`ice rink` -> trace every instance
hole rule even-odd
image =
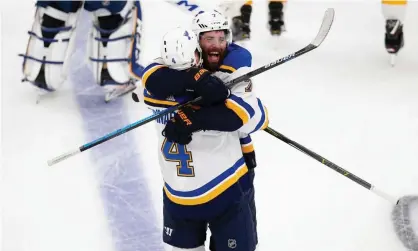
[[[77,32],[77,48],[71,59],[72,69],[69,79],[59,91],[35,104],[35,92],[29,83],[21,83],[21,58],[16,55],[25,51],[34,12],[33,0],[1,2],[1,23],[2,191],[3,251],[120,251],[165,250],[161,240],[162,226],[162,182],[157,157],[156,131],[152,122],[51,167],[47,167],[47,160],[149,115],[143,104],[134,103],[129,95],[108,104],[104,103],[103,92],[93,81],[91,70],[85,65],[86,43],[89,21],[87,13],[83,13]],[[267,2],[259,0],[254,3],[252,21],[252,39],[244,44],[253,54],[253,67],[261,66],[302,48],[314,38],[327,8],[335,8],[335,23],[324,43],[317,49],[254,78],[254,89],[268,108],[271,127],[396,197],[418,193],[418,2],[409,2],[405,27],[405,47],[400,53],[395,67],[389,66],[389,57],[384,48],[384,22],[379,1],[305,1],[289,0],[285,13],[286,31],[281,37],[271,37],[267,27]],[[390,216],[391,204],[311,158],[264,132],[258,132],[253,135],[258,164],[256,171],[256,196],[260,251],[406,251],[393,231]],[[160,0],[142,1],[144,23],[141,58],[144,64],[158,56],[160,38],[168,29],[191,22],[191,16]]]

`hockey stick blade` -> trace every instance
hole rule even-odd
[[[317,35],[313,41],[311,43],[313,46],[318,47],[324,40],[328,34],[333,23],[335,13],[334,9],[330,8],[328,9],[327,9],[324,15],[322,24],[321,25],[320,29]]]
[[[78,148],[80,150],[73,150],[59,156],[48,161],[48,165],[51,166],[91,148],[123,134],[133,129],[155,120],[188,105],[192,104],[201,100],[203,98],[199,97],[193,100],[166,109],[158,113],[156,113],[143,119],[116,130],[102,137],[83,145]],[[319,45],[311,44],[296,52],[267,64],[236,78],[224,85],[231,87],[240,82],[250,79],[250,78],[269,70],[304,54],[318,47],[326,37],[331,27],[334,16],[334,10],[328,8],[324,16],[323,22],[317,36],[314,41],[319,37]]]
[[[235,84],[248,79],[268,70],[298,57],[319,47],[324,40],[327,36],[332,26],[334,18],[335,13],[333,8],[328,8],[325,12],[320,28],[314,40],[309,44],[303,48],[293,53],[281,58],[252,71],[246,74],[235,79],[232,84],[228,85],[229,87],[233,87]]]

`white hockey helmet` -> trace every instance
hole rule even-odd
[[[202,63],[202,51],[200,46],[196,34],[192,30],[184,28],[178,27],[172,30],[171,30],[164,35],[161,44],[161,56],[163,60],[166,65],[173,69],[180,70],[184,70],[194,66],[200,66]],[[199,59],[197,62],[195,54],[196,50],[199,55]]]
[[[200,38],[200,34],[204,32],[211,31],[222,30],[226,30],[226,39],[228,43],[232,43],[232,37],[230,25],[228,19],[222,14],[218,11],[217,10],[213,10],[213,11],[204,12],[200,13],[197,14],[192,21],[192,28],[198,38]]]

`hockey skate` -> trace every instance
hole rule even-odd
[[[122,96],[136,89],[136,85],[134,80],[132,79],[125,83],[118,83],[111,78],[107,70],[108,69],[103,69],[102,76],[102,80],[101,85],[104,89],[105,93],[105,102],[107,103],[114,99]]]
[[[237,41],[247,40],[250,39],[250,32],[251,34],[250,25],[250,21],[252,10],[252,6],[250,5],[243,5],[240,10],[241,14],[240,16],[233,17],[232,20],[232,27],[231,27],[233,39],[234,42]]]
[[[55,90],[47,86],[45,78],[44,66],[42,66],[40,70],[39,74],[34,81],[30,81],[29,79],[25,78],[22,79],[22,82],[27,82],[31,83],[34,87],[36,91],[36,104],[40,104],[39,103],[43,97],[53,92],[55,92]]]
[[[233,42],[245,40],[250,39],[250,33],[251,31],[248,23],[243,23],[241,17],[239,16],[232,18],[232,23],[233,23],[231,28],[233,37]]]
[[[271,35],[281,35],[283,31],[285,31],[284,23],[283,18],[283,3],[279,2],[270,2],[268,8],[269,6],[269,22],[268,22],[270,30]]]
[[[396,56],[400,49],[404,47],[403,25],[399,20],[395,20],[391,19],[386,21],[385,45],[386,50],[390,54],[391,58],[390,62],[393,67],[394,65]]]

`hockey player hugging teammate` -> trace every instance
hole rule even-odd
[[[139,47],[141,26],[141,10],[139,1],[84,1],[38,1],[32,29],[29,33],[29,39],[26,52],[23,56],[23,78],[44,92],[57,91],[66,80],[69,70],[70,57],[74,49],[75,31],[80,12],[83,8],[91,14],[93,21],[88,39],[88,58],[95,82],[104,88],[106,101],[110,100],[131,91],[136,88],[135,75],[131,74],[133,66],[138,68]]]
[[[232,43],[228,21],[217,12],[206,12],[197,15],[193,22],[194,30],[179,28],[170,31],[164,35],[161,45],[161,57],[146,67],[142,73],[142,79],[144,86],[144,102],[156,112],[200,96],[202,100],[196,105],[183,108],[165,120],[157,121],[160,165],[164,181],[164,227],[163,240],[177,250],[203,251],[208,225],[211,230],[211,250],[221,251],[232,249],[246,251],[254,251],[257,243],[253,179],[249,169],[253,169],[256,161],[246,161],[245,154],[253,151],[249,134],[267,127],[268,123],[267,112],[260,99],[254,95],[250,81],[243,81],[230,89],[224,84],[250,70],[251,62],[251,55],[247,50]],[[203,61],[204,68],[199,67]]]

